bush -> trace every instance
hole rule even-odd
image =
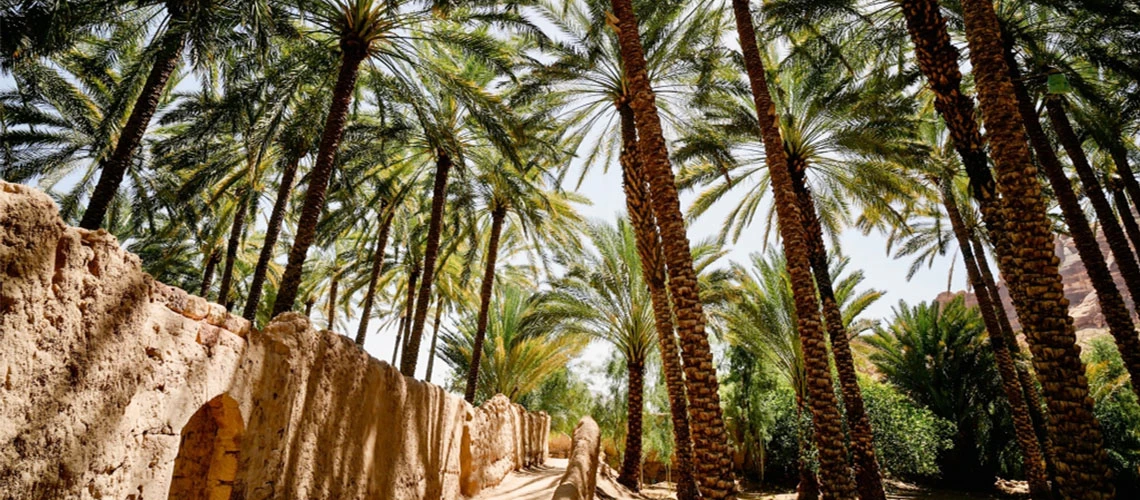
[[[892,387],[869,378],[863,378],[860,382],[869,419],[872,425],[877,456],[882,470],[893,477],[912,479],[932,478],[939,476],[938,454],[952,446],[951,438],[955,430],[953,424],[936,416],[930,411],[919,406]]]
[[[1110,466],[1114,469],[1119,497],[1135,498],[1140,495],[1140,406],[1118,351],[1111,338],[1101,337],[1091,341],[1084,357],[1091,392],[1095,400],[1095,415],[1100,423]]]

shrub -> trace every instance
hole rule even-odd
[[[876,451],[881,468],[891,476],[910,479],[932,478],[939,475],[938,460],[939,453],[951,447],[954,425],[948,421],[935,416],[932,412],[919,406],[892,387],[869,378],[863,378],[860,382],[869,419],[873,428]]]

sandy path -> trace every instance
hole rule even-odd
[[[544,466],[530,469],[512,472],[496,487],[483,491],[471,500],[549,500],[565,471],[568,461],[564,459],[549,459]]]

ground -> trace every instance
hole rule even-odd
[[[510,473],[497,487],[486,490],[471,500],[548,500],[563,474],[567,463],[567,459],[549,459],[544,466]],[[675,498],[669,484],[663,483],[645,486],[640,493],[631,492],[614,481],[615,475],[611,469],[604,466],[599,473],[597,498],[604,500],[658,500]],[[991,500],[1010,497],[929,489],[905,483],[891,481],[888,485],[888,498],[892,500],[960,500],[964,499]],[[764,492],[744,492],[737,497],[741,500],[796,500],[795,492],[780,493]]]

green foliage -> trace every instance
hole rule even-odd
[[[556,371],[546,378],[538,388],[520,397],[517,402],[532,411],[545,411],[551,418],[551,434],[558,433],[571,435],[580,417],[590,414],[595,398],[580,371],[567,367]]]
[[[1112,338],[1101,337],[1091,341],[1084,357],[1091,392],[1095,400],[1095,416],[1100,423],[1110,463],[1116,477],[1118,494],[1132,496],[1140,494],[1140,407],[1122,360]]]
[[[937,416],[929,410],[918,405],[890,385],[864,377],[860,382],[867,411],[873,429],[877,456],[883,470],[895,477],[911,479],[930,478],[939,476],[938,455],[953,445],[954,424]]]
[[[476,399],[479,403],[500,392],[515,401],[542,386],[545,380],[561,370],[585,347],[587,339],[576,331],[564,328],[563,319],[542,313],[543,296],[530,294],[513,286],[500,286],[493,300],[487,328]],[[476,327],[476,316],[471,314],[455,329],[441,334],[441,357],[453,369],[453,387],[462,387],[470,365]]]
[[[896,387],[905,395],[934,414],[955,424],[954,446],[940,457],[940,466],[945,477],[951,480],[973,480],[982,485],[997,472],[1015,473],[1016,461],[1010,453],[1014,446],[1010,421],[992,351],[979,312],[974,308],[967,308],[961,296],[945,304],[930,302],[911,306],[902,300],[894,310],[896,316],[887,327],[878,329],[866,341],[875,349],[870,356],[871,361],[883,375],[886,382]]]

